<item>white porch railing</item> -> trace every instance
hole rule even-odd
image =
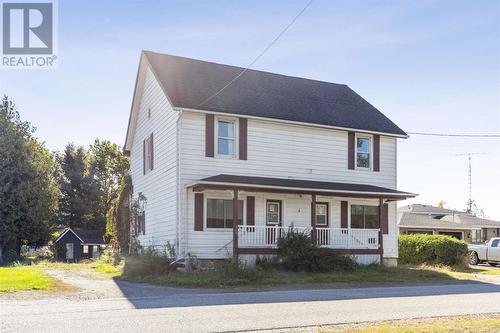
[[[338,228],[316,228],[316,238],[318,245],[336,249],[379,249],[379,229],[360,229]]]
[[[316,242],[321,246],[337,249],[379,249],[379,229],[360,229],[338,228],[316,228]],[[276,248],[279,238],[286,234],[290,230],[288,227],[274,226],[238,226],[238,247],[243,248]],[[304,232],[312,232],[312,227],[293,227],[294,230]]]

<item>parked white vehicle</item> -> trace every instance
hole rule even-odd
[[[490,241],[485,243],[485,245],[477,245],[471,244],[467,246],[470,252],[469,263],[473,265],[476,265],[482,262],[487,262],[492,265],[500,264],[500,236],[495,238],[491,238]]]

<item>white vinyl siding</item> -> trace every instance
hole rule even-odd
[[[147,200],[144,209],[147,213],[145,220],[145,233],[139,235],[140,245],[147,245],[163,246],[169,241],[173,246],[176,240],[177,181],[177,135],[176,124],[179,113],[172,108],[150,69],[147,68],[144,73],[144,83],[137,121],[133,139],[130,159],[134,199],[141,191]],[[154,133],[154,167],[152,171],[146,163],[147,174],[143,176],[143,140],[150,138],[151,133]],[[149,156],[152,152],[147,152]]]
[[[268,177],[305,179],[311,180],[366,184],[396,189],[396,138],[380,136],[380,172],[375,173],[364,170],[347,170],[347,131],[317,128],[260,120],[248,119],[248,160],[206,158],[205,153],[205,114],[184,111],[181,118],[180,127],[180,184],[182,211],[181,231],[183,242],[181,251],[185,254],[190,253],[202,258],[226,258],[232,253],[232,231],[228,229],[224,230],[214,230],[194,231],[194,193],[185,189],[187,185],[203,178],[220,174],[229,174]],[[255,224],[266,225],[266,200],[282,200],[283,226],[292,225],[309,227],[311,223],[311,196],[287,195],[277,195],[258,193],[240,193],[240,200],[249,195],[255,196]],[[389,206],[389,234],[384,236],[384,256],[397,257],[396,214],[396,204],[391,202]],[[340,200],[351,200],[347,198],[318,197],[317,201],[329,203],[329,227],[340,228]],[[232,195],[228,192],[214,192],[231,200]],[[372,205],[378,205],[378,200],[367,200]],[[205,196],[209,197],[212,192],[205,192]],[[365,205],[363,200],[354,201]]]
[[[307,127],[275,122],[248,119],[248,160],[206,158],[205,153],[205,114],[189,112],[183,111],[181,125],[181,183],[185,185],[202,178],[220,174],[230,174],[275,177],[351,183],[367,184],[396,189],[396,138],[380,136],[380,172],[375,173],[362,170],[347,170],[347,131]]]

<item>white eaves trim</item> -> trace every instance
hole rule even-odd
[[[389,197],[405,195],[408,197],[416,197],[418,194],[404,192],[400,193],[375,192],[353,191],[338,190],[316,189],[310,188],[292,187],[280,186],[264,185],[260,185],[241,183],[212,182],[210,181],[197,181],[186,186],[186,188],[190,188],[196,185],[218,185],[236,187],[259,188],[276,189],[283,190],[317,192],[329,193],[356,194],[363,194],[385,196],[391,196]]]
[[[55,243],[59,241],[64,235],[70,231],[83,243],[84,242],[71,228],[67,228],[54,242]]]
[[[350,128],[310,123],[294,121],[286,120],[275,118],[261,117],[257,116],[243,115],[232,113],[228,113],[196,109],[178,107],[174,107],[174,110],[179,111],[183,111],[200,113],[209,114],[219,115],[233,117],[241,117],[271,122],[278,122],[308,127],[314,127],[332,129],[346,131],[351,131],[359,133],[378,134],[380,135],[394,137],[407,139],[410,135],[403,135],[381,132]]]

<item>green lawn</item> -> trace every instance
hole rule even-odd
[[[168,286],[209,288],[246,287],[253,289],[271,286],[303,286],[336,287],[360,285],[391,283],[415,283],[445,280],[479,280],[482,275],[500,275],[500,270],[484,266],[476,267],[458,266],[454,267],[440,266],[401,266],[392,268],[377,266],[361,267],[352,272],[315,273],[299,272],[289,272],[273,269],[249,269],[245,270],[223,269],[200,272],[187,273],[179,272],[171,272],[167,274],[159,274],[141,266],[137,257],[125,258],[122,274],[119,269],[113,270],[114,277],[133,282],[145,282]]]
[[[492,316],[472,316],[454,317],[408,320],[404,320],[394,321],[370,325],[364,325],[361,327],[343,330],[332,329],[320,330],[320,332],[327,333],[339,332],[348,333],[394,333],[398,332],[411,333],[468,333],[472,332],[477,333],[500,332],[500,317],[496,315]]]
[[[203,287],[216,288],[244,286],[248,287],[285,286],[344,286],[361,284],[394,283],[404,282],[409,283],[453,279],[448,274],[434,270],[405,267],[394,268],[378,267],[372,267],[360,268],[353,272],[318,273],[296,272],[289,272],[271,269],[267,270],[251,270],[238,272],[214,271],[191,273],[173,272],[165,275],[155,275],[129,276],[125,274],[120,277],[126,281],[146,282],[163,285],[185,287]]]
[[[44,290],[52,288],[55,286],[55,280],[45,275],[40,268],[33,266],[20,266],[18,267],[6,267],[0,268],[0,292],[11,292],[27,290]]]
[[[174,271],[167,273],[163,262],[149,262],[140,257],[126,257],[121,260],[119,265],[113,265],[104,259],[83,262],[75,264],[44,262],[34,266],[44,269],[77,270],[92,271],[109,278],[115,278],[133,282],[144,282],[168,286],[202,288],[229,288],[233,287],[244,288],[251,290],[280,286],[289,287],[342,287],[395,283],[416,283],[449,280],[478,280],[481,276],[500,274],[500,270],[486,266],[474,267],[418,266],[403,266],[391,268],[377,266],[361,267],[352,272],[317,273],[295,272],[290,272],[274,269],[252,269],[238,270],[229,266],[204,272],[183,273]]]

